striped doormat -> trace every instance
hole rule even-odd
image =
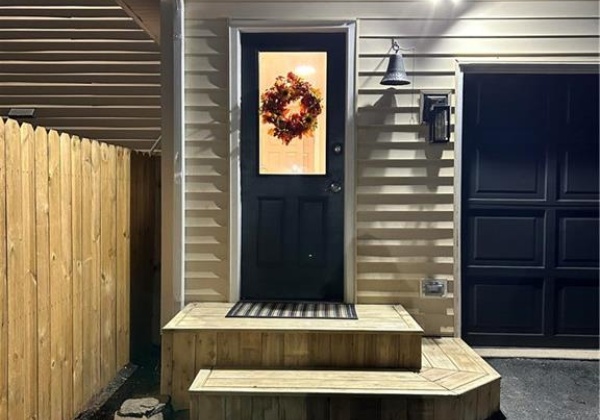
[[[332,303],[326,303],[316,302],[312,303],[300,302],[238,302],[227,313],[226,317],[268,318],[309,318],[332,319],[358,319],[354,304]]]

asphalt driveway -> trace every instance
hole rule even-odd
[[[501,409],[505,417],[509,420],[599,420],[599,361],[553,360],[529,359],[486,359],[502,376],[501,399]]]

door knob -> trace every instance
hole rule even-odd
[[[342,191],[342,186],[339,182],[335,181],[331,182],[328,188],[330,192],[334,193],[338,193]]]

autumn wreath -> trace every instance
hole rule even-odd
[[[261,95],[260,115],[263,123],[272,124],[273,128],[269,129],[269,134],[279,139],[287,145],[296,137],[300,139],[305,135],[314,131],[317,126],[317,118],[322,111],[320,92],[309,83],[290,71],[286,77],[282,76],[277,77],[274,84]],[[292,112],[288,106],[298,100],[297,112]]]

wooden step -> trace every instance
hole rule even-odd
[[[190,388],[192,420],[260,420],[275,419],[298,420],[370,420],[399,419],[432,420],[484,420],[499,411],[500,375],[459,339],[443,339],[427,340],[424,350],[424,357],[428,365],[418,372],[394,371],[280,370],[246,370],[212,369],[200,371]]]
[[[318,368],[341,369],[400,369],[419,370],[422,362],[421,347],[422,330],[402,306],[384,305],[356,305],[358,320],[301,319],[279,318],[228,318],[224,317],[233,304],[213,303],[196,303],[186,306],[162,331],[162,361],[161,392],[172,395],[175,408],[186,408],[189,402],[188,389],[199,369],[211,368],[286,369],[311,369]]]

